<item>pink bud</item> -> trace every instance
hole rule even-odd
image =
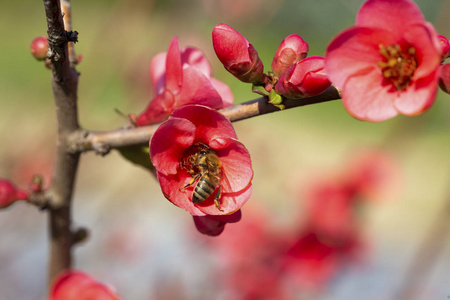
[[[450,95],[450,64],[445,64],[441,66],[441,73],[439,83],[440,88],[447,93],[449,93]]]
[[[40,36],[36,38],[31,42],[30,46],[31,54],[38,60],[43,60],[47,57],[46,56],[49,46],[48,47],[48,42],[46,36]]]
[[[27,192],[22,190],[17,189],[13,184],[6,180],[0,179],[0,209],[8,207],[16,201],[20,200],[24,200],[28,198],[29,196]]]
[[[308,49],[308,45],[299,35],[293,34],[287,37],[282,41],[275,54],[271,65],[274,75],[278,77],[285,71],[299,61],[303,59],[307,56]]]
[[[311,56],[300,61],[285,71],[280,77],[278,82],[275,87],[276,92],[288,98],[292,98],[293,99],[313,96],[321,93],[327,89],[331,84],[324,70],[324,58],[317,56]]]
[[[257,52],[247,39],[234,29],[226,24],[216,25],[212,33],[213,42],[213,46],[217,56],[227,70],[235,77],[244,82],[256,84],[263,84],[265,80],[265,76],[263,72],[263,64],[259,57]]]
[[[444,36],[440,35],[438,35],[438,40],[441,47],[442,54],[441,59],[443,60],[447,58],[450,54],[450,43],[448,39]]]

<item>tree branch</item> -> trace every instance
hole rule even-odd
[[[50,198],[49,217],[50,246],[49,269],[49,283],[63,270],[70,268],[72,263],[71,249],[72,245],[72,234],[70,229],[71,221],[71,201],[77,168],[79,160],[79,153],[71,153],[67,151],[69,145],[67,137],[73,132],[79,129],[77,109],[77,99],[78,73],[70,65],[68,57],[68,41],[74,39],[73,35],[68,34],[65,30],[59,0],[43,0],[47,19],[47,31],[50,50],[48,56],[52,63],[52,83],[58,128],[57,143],[54,177],[51,187],[47,193]]]
[[[160,124],[152,125],[134,128],[123,128],[115,130],[99,132],[95,131],[80,130],[72,134],[70,138],[70,151],[74,153],[89,151],[94,150],[99,154],[104,155],[108,153],[110,149],[147,143]],[[282,110],[267,102],[267,98],[262,97],[247,102],[219,110],[219,112],[226,116],[230,121],[234,122]],[[321,94],[313,97],[298,99],[284,99],[283,103],[286,107],[285,109],[314,104],[340,99],[339,92],[333,87],[331,87]]]

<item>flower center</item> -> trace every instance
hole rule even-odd
[[[194,176],[201,172],[200,171],[198,165],[198,158],[201,151],[205,150],[210,149],[208,145],[198,142],[199,143],[195,143],[186,149],[183,154],[182,158],[180,161],[180,167],[184,169],[192,176]]]
[[[379,52],[382,56],[382,60],[378,62],[378,66],[381,69],[383,77],[399,91],[406,89],[411,83],[413,75],[417,68],[417,62],[415,56],[415,47],[410,47],[405,51],[397,44],[386,46],[380,44],[379,47],[380,48]]]

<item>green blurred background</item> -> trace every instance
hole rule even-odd
[[[254,168],[254,192],[247,206],[265,207],[279,224],[295,216],[300,191],[315,175],[337,171],[354,153],[367,148],[383,149],[395,158],[399,171],[399,179],[389,200],[373,204],[366,214],[367,236],[373,246],[366,266],[339,280],[321,299],[387,299],[401,283],[405,272],[435,218],[449,197],[450,169],[450,96],[440,92],[433,107],[423,115],[411,118],[400,116],[382,123],[361,122],[348,115],[339,101],[299,108],[234,123],[239,138],[251,152]],[[181,47],[193,46],[201,49],[214,67],[214,76],[230,85],[237,103],[256,98],[249,85],[239,82],[224,70],[211,48],[211,31],[216,23],[226,23],[237,29],[254,45],[266,66],[270,66],[273,54],[284,37],[295,32],[310,44],[310,55],[324,55],[327,44],[339,31],[353,24],[361,0],[312,1],[300,0],[249,0],[145,1],[141,0],[93,1],[72,1],[73,29],[80,33],[75,52],[84,56],[77,69],[81,73],[79,87],[79,113],[81,126],[89,129],[106,130],[120,127],[126,122],[114,109],[127,113],[141,113],[152,96],[148,67],[153,55],[166,50],[173,36],[178,36]],[[104,159],[88,152],[82,156],[75,194],[74,223],[92,229],[92,239],[75,250],[76,266],[115,286],[124,299],[158,299],[154,292],[166,282],[179,281],[191,294],[208,275],[198,267],[199,260],[194,258],[187,262],[198,250],[184,234],[183,227],[193,226],[190,215],[171,205],[164,199],[156,182],[147,172],[124,161],[114,151]],[[0,20],[0,177],[10,179],[23,188],[33,173],[51,174],[55,143],[55,121],[49,71],[31,57],[28,45],[34,37],[46,34],[46,21],[42,1],[1,1]],[[39,299],[45,297],[47,251],[45,214],[22,202],[0,213],[0,300]],[[450,292],[450,255],[445,245],[417,299],[446,299]],[[416,1],[429,21],[433,23],[440,34],[450,37],[450,0]],[[193,267],[197,270],[197,282],[190,273]]]

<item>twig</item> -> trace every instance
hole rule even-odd
[[[61,6],[63,14],[63,18],[65,30],[68,32],[72,32],[72,22],[71,5],[70,0],[61,0]],[[69,60],[71,67],[75,67],[77,63],[77,58],[75,53],[74,42],[69,42],[68,45],[68,50]]]
[[[70,149],[73,153],[89,151],[93,150],[102,155],[107,154],[101,151],[100,145],[109,149],[140,144],[147,143],[160,124],[133,128],[123,128],[116,130],[99,132],[93,131],[80,130],[72,134],[70,138]],[[224,115],[233,122],[242,120],[274,112],[280,111],[280,109],[269,103],[266,98],[262,97],[244,103],[219,110]],[[286,99],[282,102],[286,107],[286,109],[340,99],[340,95],[334,87],[331,87],[321,94],[313,97],[298,99]]]
[[[48,55],[52,63],[52,86],[55,104],[58,128],[57,144],[54,177],[51,188],[47,192],[51,200],[49,210],[50,251],[49,264],[49,283],[63,270],[70,268],[72,263],[71,247],[72,243],[72,233],[70,229],[71,221],[71,201],[74,183],[79,160],[79,153],[68,153],[68,136],[73,132],[79,129],[77,109],[77,99],[78,73],[70,65],[68,57],[68,41],[75,38],[65,31],[59,0],[43,0],[47,19],[47,31],[50,50]]]

